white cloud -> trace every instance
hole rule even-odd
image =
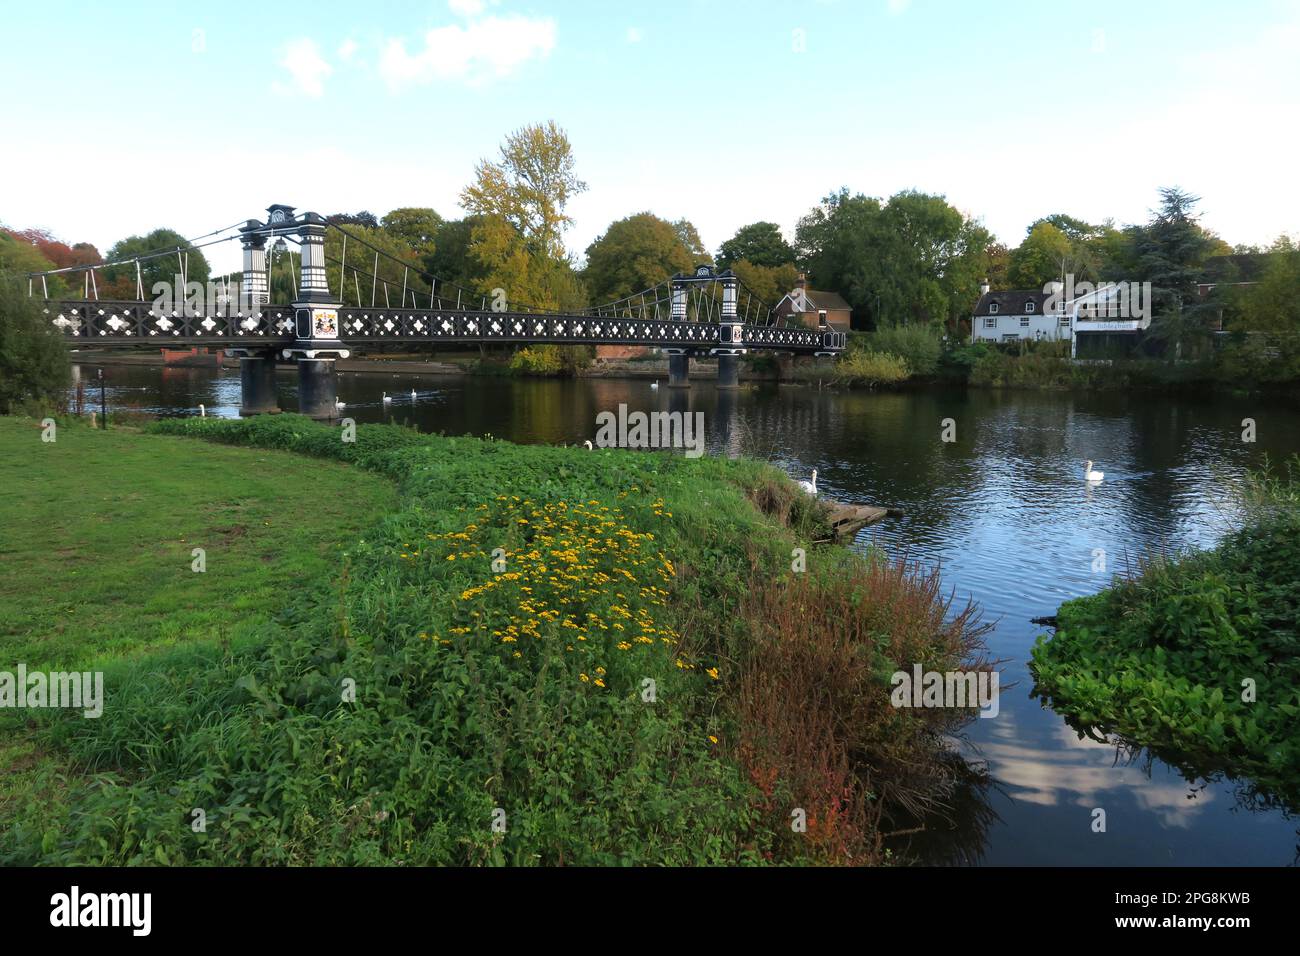
[[[290,74],[292,81],[292,87],[302,94],[312,97],[320,97],[324,91],[324,80],[333,72],[333,68],[324,60],[315,41],[309,38],[301,38],[289,42],[285,48],[285,54],[280,63]],[[277,83],[278,88],[284,88]]]
[[[357,50],[358,46],[353,39],[348,38],[343,41],[338,50],[338,54],[341,59],[346,61],[351,59]]]
[[[381,55],[379,71],[392,90],[440,79],[453,79],[476,83],[492,77],[505,77],[529,60],[548,56],[555,46],[556,24],[552,18],[531,18],[513,15],[505,17],[492,16],[464,25],[451,25],[430,30],[424,37],[424,49],[409,54],[402,39],[389,39]]]
[[[626,39],[629,44],[639,43],[642,38],[642,33],[640,29],[636,27],[629,27],[626,32]]]

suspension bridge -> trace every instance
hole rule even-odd
[[[43,297],[49,321],[80,349],[214,347],[240,357],[243,415],[278,411],[274,379],[277,360],[294,360],[299,378],[299,411],[319,419],[337,417],[335,359],[349,357],[353,349],[426,350],[445,344],[496,344],[642,345],[659,348],[669,356],[669,386],[687,387],[690,356],[713,355],[718,361],[718,387],[737,387],[739,355],[755,350],[833,357],[845,348],[845,333],[784,322],[733,273],[702,264],[639,293],[604,305],[571,310],[541,309],[510,300],[504,289],[487,296],[447,282],[313,212],[297,214],[292,206],[272,205],[265,220],[251,220],[208,235],[230,234],[192,248],[239,240],[243,251],[242,279],[233,295],[226,279],[215,302],[186,294],[186,252],[182,249],[159,250],[117,262],[28,274],[29,295]],[[271,303],[267,244],[279,249],[285,240],[299,246],[300,268],[291,270],[292,296],[288,304]],[[140,263],[170,256],[177,259],[176,294],[146,299]],[[97,272],[135,266],[137,299],[100,299]],[[49,276],[82,272],[83,299],[51,299],[48,293]],[[397,281],[380,275],[381,257],[389,268],[403,267],[398,305],[392,303]],[[326,234],[331,228],[340,234],[341,255],[326,257]]]

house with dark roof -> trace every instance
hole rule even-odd
[[[811,328],[828,327],[835,331],[846,332],[850,329],[852,308],[838,293],[808,288],[806,275],[800,272],[793,290],[785,295],[775,307],[774,312],[779,319],[789,319]]]
[[[1005,342],[1023,340],[1069,340],[1071,336],[1070,317],[1059,295],[1060,290],[1051,286],[1046,290],[1021,290],[991,291],[987,279],[980,287],[981,294],[973,313],[971,341]]]

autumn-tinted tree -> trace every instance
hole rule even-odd
[[[643,212],[612,223],[586,250],[587,265],[583,275],[593,302],[601,303],[611,302],[642,291],[663,281],[680,272],[689,272],[697,262],[684,243],[675,225],[648,212]]]
[[[729,239],[722,243],[717,257],[718,265],[725,268],[742,258],[754,266],[769,267],[783,266],[795,261],[795,251],[785,239],[777,225],[770,222],[760,221],[742,227]]]
[[[482,161],[477,165],[475,181],[463,190],[460,204],[479,219],[471,231],[471,254],[482,267],[481,290],[504,289],[508,301],[548,309],[567,307],[585,298],[564,246],[563,233],[572,221],[565,208],[572,197],[588,188],[575,174],[576,165],[567,135],[553,122],[520,128],[505,139],[498,162]]]
[[[1041,289],[1045,284],[1054,280],[1063,280],[1066,273],[1071,271],[1069,265],[1073,258],[1073,245],[1070,239],[1061,229],[1047,221],[1039,221],[1030,231],[1018,247],[1011,252],[1008,275],[1012,287],[1020,289]]]
[[[346,226],[360,226],[371,229],[379,228],[379,222],[376,216],[367,210],[356,213],[336,213],[325,217],[328,222],[338,225]]]

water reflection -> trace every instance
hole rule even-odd
[[[1140,395],[965,391],[874,393],[773,386],[725,392],[699,382],[689,390],[651,389],[649,380],[550,381],[344,373],[338,388],[349,418],[408,423],[429,432],[488,435],[526,443],[575,444],[594,438],[599,411],[703,411],[708,453],[762,457],[799,478],[816,468],[826,497],[903,508],[906,517],[863,529],[853,546],[874,545],[942,569],[945,581],[962,598],[972,596],[997,625],[988,642],[991,656],[1004,659],[1000,715],[972,722],[964,748],[972,761],[985,761],[995,786],[968,788],[979,800],[954,803],[957,828],[936,826],[907,840],[909,851],[936,861],[1002,864],[1289,864],[1295,855],[1295,829],[1276,800],[1243,798],[1243,785],[1221,779],[1192,783],[1165,761],[1116,760],[1115,747],[1080,738],[1058,715],[1030,697],[1029,649],[1040,631],[1028,620],[1053,613],[1063,600],[1098,591],[1127,560],[1156,550],[1211,546],[1239,517],[1231,495],[1247,469],[1300,450],[1300,409],[1273,401]],[[159,414],[238,413],[239,385],[237,371],[107,367],[109,406]],[[295,379],[287,370],[276,379],[281,408],[296,408]],[[1249,416],[1259,423],[1258,443],[1241,442],[1241,420]],[[1099,486],[1083,480],[1083,463],[1090,458],[1107,476]],[[1091,832],[1091,809],[1107,809],[1108,833]],[[955,421],[955,442],[939,440],[947,418]]]

